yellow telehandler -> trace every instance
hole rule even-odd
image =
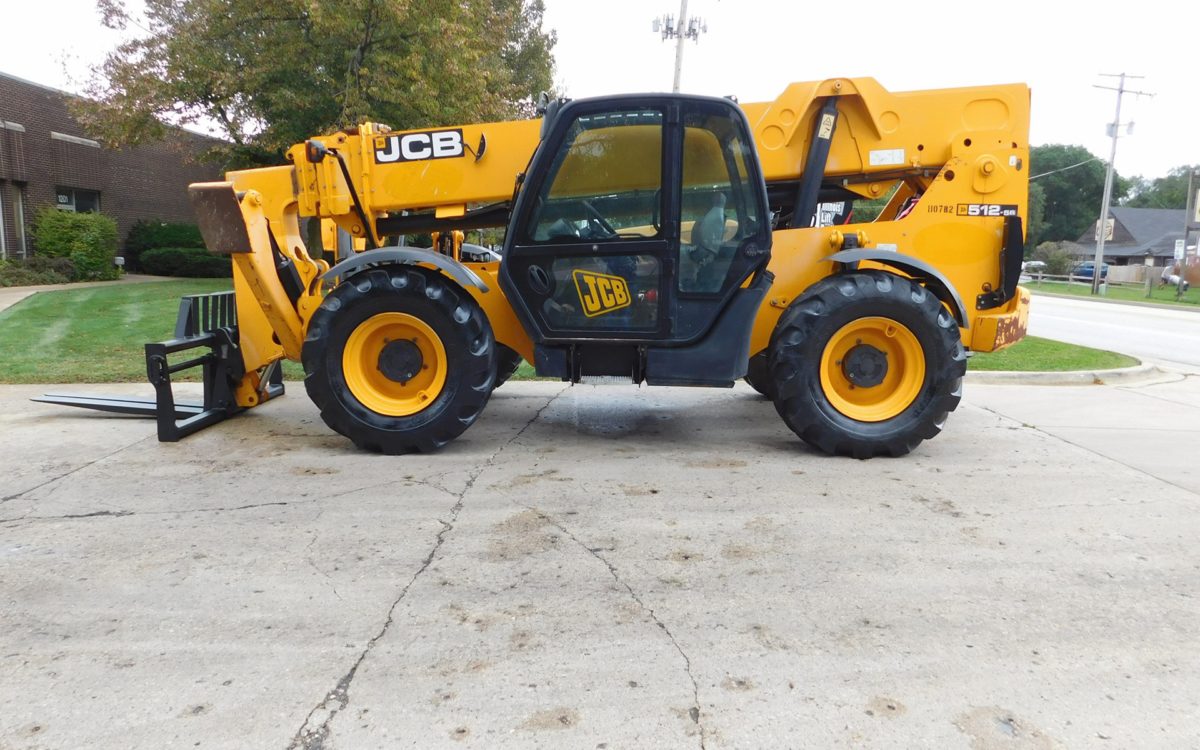
[[[284,166],[230,172],[225,181],[192,185],[191,197],[208,249],[233,260],[234,292],[184,299],[174,340],[147,345],[148,374],[158,393],[155,403],[46,397],[57,402],[158,416],[160,439],[173,440],[281,394],[280,360],[302,361],[307,391],[329,426],[363,448],[388,453],[437,450],[479,418],[493,390],[527,359],[540,375],[572,382],[603,380],[661,385],[731,387],[741,377],[770,399],[793,432],[821,451],[858,457],[901,455],[938,433],[959,402],[967,350],[994,351],[1024,336],[1030,297],[1018,285],[1027,207],[1029,90],[1021,84],[891,93],[868,77],[791,84],[772,102],[739,105],[731,99],[659,94],[545,101],[542,119],[398,132],[372,122],[291,147]],[[175,404],[170,375],[198,364],[204,367],[204,404]],[[505,227],[502,250],[462,242],[464,231]],[[404,237],[431,235],[431,248],[406,246]],[[198,347],[208,352],[180,363],[171,356]]]

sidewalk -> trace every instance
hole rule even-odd
[[[173,280],[173,278],[135,274],[125,274],[120,279],[109,281],[83,282],[66,284],[58,284],[0,288],[0,312],[37,293],[47,291],[54,291],[64,289],[77,289],[125,284],[160,282]]]

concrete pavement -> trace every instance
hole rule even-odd
[[[0,387],[0,430],[14,447],[0,457],[0,748],[736,747],[1005,748],[1194,747],[1200,714],[1200,578],[1195,552],[1200,477],[1189,466],[1200,427],[1200,379],[1181,378],[1159,385],[1079,388],[972,386],[943,434],[905,459],[861,462],[814,455],[793,438],[767,402],[750,392],[511,383],[498,390],[480,422],[439,455],[388,458],[360,453],[327,430],[297,385],[286,398],[175,444],[157,444],[151,424],[27,402],[46,387]],[[90,392],[146,392],[146,386],[95,386]]]

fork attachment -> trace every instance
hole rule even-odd
[[[175,442],[193,433],[240,413],[244,408],[237,405],[234,390],[245,374],[239,343],[234,291],[185,296],[181,300],[173,339],[145,345],[147,376],[155,391],[155,400],[46,394],[34,401],[86,408],[129,415],[156,418],[159,442]],[[195,368],[202,367],[203,403],[176,403],[172,386],[172,375]],[[262,374],[267,386],[264,400],[283,395],[282,370],[276,361]],[[172,365],[167,356],[197,349],[208,349],[203,353]]]

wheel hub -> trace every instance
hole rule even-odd
[[[358,402],[376,414],[392,417],[407,417],[424,410],[442,394],[449,375],[447,352],[440,336],[428,323],[413,315],[401,312],[382,312],[363,320],[348,336],[342,352],[342,369],[349,391]]]
[[[927,378],[923,346],[914,332],[905,325],[893,319],[881,316],[869,316],[852,320],[833,333],[824,346],[819,367],[821,390],[832,408],[848,418],[864,422],[882,422],[899,416],[916,400]]]
[[[841,364],[844,375],[855,387],[866,388],[877,386],[883,382],[888,372],[888,361],[886,352],[868,344],[857,343],[845,356]]]
[[[404,339],[390,341],[383,346],[378,358],[378,369],[385,377],[394,382],[405,384],[420,372],[424,364],[423,356],[417,344],[409,340]]]

